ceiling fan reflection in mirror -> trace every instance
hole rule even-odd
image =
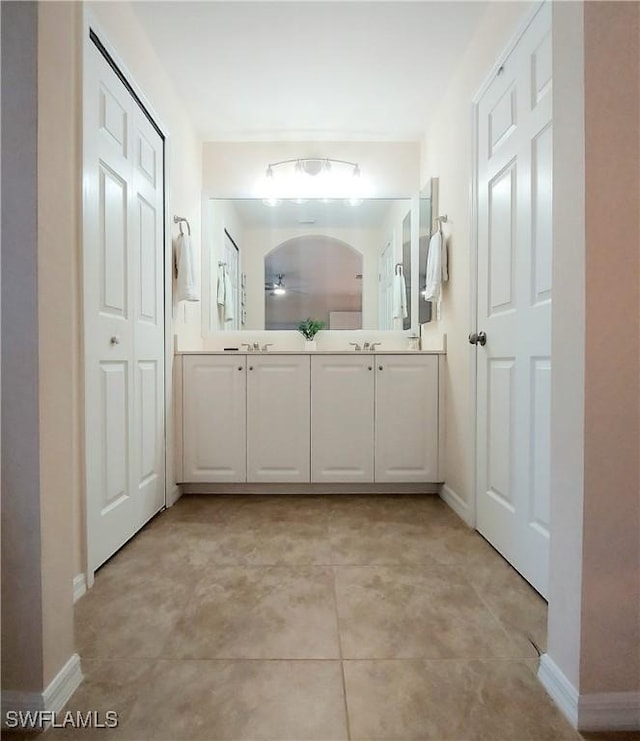
[[[281,273],[278,273],[273,281],[266,280],[265,285],[265,290],[269,296],[283,296],[289,293],[301,294],[305,292],[286,285],[284,281],[285,275]]]

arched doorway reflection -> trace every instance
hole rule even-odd
[[[327,236],[315,235],[295,237],[279,244],[265,256],[265,330],[296,329],[300,321],[309,317],[323,321],[326,329],[362,329],[362,282],[363,260],[362,253],[343,241]]]

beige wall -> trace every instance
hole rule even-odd
[[[81,190],[79,184],[79,81],[78,77],[80,6],[74,3],[39,3],[38,14],[38,275],[40,458],[40,484],[43,574],[42,591],[44,654],[44,686],[48,685],[73,652],[72,582],[74,574],[73,554],[69,550],[75,530],[72,518],[74,507],[81,495],[80,410],[79,261],[79,223]]]
[[[38,375],[37,250],[37,7],[35,3],[2,3],[2,184],[2,583],[2,689],[16,691],[38,691],[42,688],[43,670],[42,596],[40,586],[42,576],[41,559]]]
[[[579,2],[562,2],[553,4],[552,37],[553,71],[553,178],[554,187],[553,218],[554,251],[552,269],[553,301],[552,326],[551,454],[550,458],[551,526],[547,653],[575,688],[579,687],[582,568],[582,531],[584,475],[584,418],[585,260],[583,26],[583,4]]]
[[[472,100],[500,54],[532,7],[532,3],[491,3],[449,85],[434,106],[434,120],[424,137],[421,167],[421,181],[423,185],[431,177],[439,177],[439,212],[450,217],[444,229],[449,236],[449,282],[443,285],[442,319],[425,326],[425,336],[444,331],[447,335],[446,383],[448,388],[446,407],[446,443],[445,482],[458,500],[458,509],[469,521],[473,520],[472,408],[470,377],[473,350],[466,340],[470,329],[470,237],[471,233],[470,210],[470,186],[472,178]]]
[[[640,137],[639,114],[640,76],[640,4],[623,2],[587,2],[584,8],[586,176],[586,325],[584,517],[581,666],[580,693],[640,690],[640,484],[638,451],[640,403],[640,315],[638,311],[640,240]]]

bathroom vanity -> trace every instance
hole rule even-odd
[[[436,484],[442,480],[443,434],[443,353],[413,352],[183,352],[176,356],[177,414],[177,482],[195,484]]]

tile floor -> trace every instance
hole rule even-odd
[[[581,739],[555,708],[536,679],[537,653],[532,643],[545,650],[546,603],[481,537],[468,529],[437,496],[377,496],[187,497],[156,518],[97,573],[95,587],[76,604],[76,641],[86,679],[66,709],[73,711],[118,711],[118,729],[48,730],[46,739],[162,740],[377,741],[566,741]],[[592,741],[631,736],[584,736]]]

